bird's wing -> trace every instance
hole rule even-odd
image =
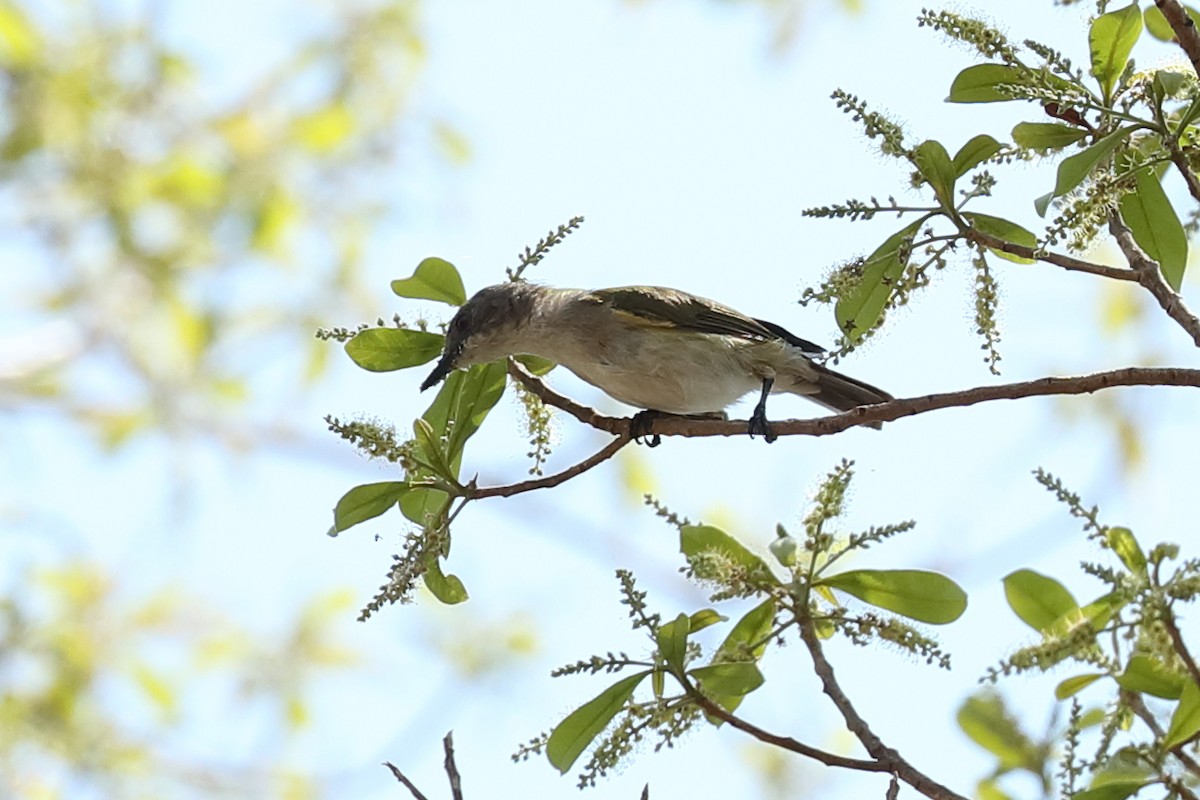
[[[705,333],[728,335],[758,341],[781,339],[811,355],[822,354],[824,349],[791,333],[777,324],[749,317],[727,306],[678,290],[662,287],[631,286],[599,290],[592,293],[595,298],[617,312],[632,315],[647,324]]]

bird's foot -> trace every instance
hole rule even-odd
[[[663,416],[662,412],[650,409],[645,409],[634,415],[630,423],[629,432],[630,436],[634,441],[652,448],[657,447],[661,442],[661,435],[651,433],[651,429],[654,419]]]
[[[766,417],[765,408],[765,404],[759,404],[755,409],[749,420],[748,429],[748,434],[752,438],[757,434],[761,434],[767,443],[773,443],[778,437],[774,434]]]

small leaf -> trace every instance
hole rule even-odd
[[[1056,622],[1070,612],[1079,610],[1077,603],[1069,591],[1054,579],[1028,569],[1022,569],[1009,574],[1004,579],[1005,594],[1011,608],[1021,620],[1040,632],[1048,632]]]
[[[685,525],[680,530],[680,552],[691,561],[706,553],[716,553],[751,572],[763,575],[771,575],[764,561],[731,536],[722,530],[713,526],[703,525]]]
[[[379,516],[394,507],[410,489],[409,483],[401,481],[387,481],[356,486],[344,494],[337,504],[334,511],[334,534],[338,533],[369,519]]]
[[[957,177],[954,167],[944,146],[936,140],[927,140],[916,146],[913,152],[913,162],[922,176],[929,184],[934,191],[940,203],[947,209],[954,208],[954,185]]]
[[[1180,290],[1188,255],[1187,235],[1172,205],[1152,168],[1139,169],[1135,175],[1136,185],[1135,190],[1122,196],[1119,203],[1121,215],[1130,228],[1135,240],[1148,256],[1159,263],[1162,274],[1167,283],[1176,291]]]
[[[1037,239],[1035,234],[1019,225],[1006,219],[975,212],[964,212],[963,216],[976,228],[982,232],[1010,243],[1036,249]],[[1035,260],[1012,254],[996,249],[988,248],[999,257],[1017,263],[1034,263]]]
[[[1123,689],[1134,692],[1146,693],[1161,698],[1175,700],[1180,698],[1187,682],[1184,677],[1173,671],[1166,668],[1158,659],[1144,653],[1139,653],[1130,658],[1123,673],[1115,677],[1117,682]]]
[[[1072,794],[1072,800],[1124,800],[1137,792],[1142,788],[1152,783],[1152,779],[1144,778],[1131,778],[1127,779],[1116,780]]]
[[[689,632],[694,633],[712,625],[729,620],[726,616],[722,615],[715,610],[710,608],[706,608],[692,614],[689,619]]]
[[[426,564],[426,569],[423,575],[424,584],[437,600],[447,605],[455,605],[466,601],[470,598],[464,585],[457,576],[444,574],[441,568],[439,556],[432,554]]]
[[[957,711],[956,719],[963,732],[977,744],[996,757],[1002,770],[1009,770],[1036,763],[1038,748],[1020,729],[1016,721],[1008,711],[1001,697],[991,692],[982,692],[968,698]]]
[[[514,357],[525,369],[535,376],[539,377],[548,373],[558,365],[551,360],[531,355],[519,355]]]
[[[1055,696],[1057,700],[1064,700],[1069,698],[1101,678],[1106,676],[1102,673],[1089,673],[1071,677],[1063,680],[1055,687]]]
[[[1105,100],[1111,97],[1112,90],[1124,70],[1133,47],[1139,37],[1143,27],[1142,15],[1136,0],[1127,7],[1101,15],[1092,22],[1089,34],[1089,43],[1093,74],[1100,83]]]
[[[1059,165],[1056,178],[1056,184],[1053,192],[1038,199],[1034,204],[1039,216],[1044,216],[1051,200],[1055,197],[1061,197],[1074,189],[1086,179],[1132,132],[1132,126],[1127,126],[1112,133],[1085,149],[1066,158]]]
[[[1179,702],[1172,716],[1170,724],[1162,744],[1162,750],[1167,751],[1188,741],[1200,731],[1200,689],[1193,681],[1186,681],[1181,694]]]
[[[392,292],[401,297],[432,300],[460,307],[466,302],[465,290],[460,274],[453,264],[443,259],[435,257],[429,257],[422,260],[411,277],[391,281]]]
[[[699,682],[706,695],[725,697],[743,697],[761,686],[765,679],[755,663],[746,662],[729,662],[700,667],[689,671],[688,675]]]
[[[1021,147],[1036,150],[1055,150],[1064,148],[1076,143],[1088,136],[1090,132],[1080,127],[1058,123],[1020,122],[1013,128],[1011,134],[1015,143]]]
[[[680,613],[675,620],[660,625],[656,635],[658,646],[659,654],[663,661],[677,673],[683,671],[685,664],[690,621],[687,614]]]
[[[967,594],[954,582],[940,573],[921,570],[855,570],[821,578],[819,583],[848,593],[869,604],[895,612],[919,621],[931,624],[946,624],[959,618],[967,606]]]
[[[571,713],[551,731],[546,744],[546,752],[549,762],[562,773],[568,771],[581,754],[623,708],[639,684],[650,672],[645,671],[623,679],[609,687],[593,699]]]
[[[1028,74],[1015,67],[1001,64],[985,63],[967,67],[958,74],[953,81],[947,101],[959,103],[978,103],[1011,101],[1017,99],[997,88],[1005,85],[1028,86],[1029,82]]]
[[[986,134],[981,134],[974,137],[961,147],[954,157],[952,164],[955,177],[961,177],[979,164],[996,155],[1001,150],[1001,144],[994,138]]]
[[[922,223],[917,220],[894,234],[863,261],[862,273],[857,282],[839,297],[835,309],[835,317],[840,329],[851,342],[860,341],[866,332],[878,324],[896,283],[902,275],[908,262],[913,237]]]
[[[761,658],[768,642],[767,637],[773,626],[776,609],[776,600],[769,598],[753,608],[739,619],[717,650],[718,656],[722,658],[738,657],[746,647],[753,645],[752,656],[756,659]]]
[[[1130,529],[1123,527],[1113,527],[1108,529],[1106,536],[1107,544],[1117,555],[1125,566],[1136,575],[1145,576],[1147,572],[1147,563],[1145,554]]]
[[[1173,30],[1160,10],[1154,5],[1150,5],[1143,13],[1143,21],[1147,32],[1157,40],[1169,42],[1175,38]]]
[[[444,344],[444,337],[439,334],[423,331],[394,328],[368,328],[358,333],[344,345],[345,351],[358,366],[373,372],[382,372],[403,369],[427,363],[440,354]]]

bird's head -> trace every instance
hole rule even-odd
[[[453,370],[491,361],[523,352],[519,349],[520,330],[533,314],[536,300],[546,289],[540,286],[517,280],[483,288],[461,306],[447,327],[443,354],[434,369],[421,385],[422,392],[445,379]]]

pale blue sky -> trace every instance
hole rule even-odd
[[[850,521],[860,527],[914,517],[917,530],[858,563],[943,569],[968,589],[972,603],[960,622],[941,632],[956,665],[948,677],[894,653],[833,642],[828,655],[875,731],[938,779],[968,793],[989,764],[956,729],[952,713],[986,666],[1030,637],[1004,607],[999,579],[1022,565],[1057,574],[1084,597],[1097,589],[1078,578],[1072,564],[1091,555],[1072,520],[1028,474],[1043,465],[1102,506],[1104,520],[1129,524],[1147,544],[1184,535],[1171,521],[1196,518],[1190,471],[1194,430],[1182,392],[1146,393],[1141,409],[1155,420],[1147,470],[1122,483],[1112,437],[1096,422],[1069,424],[1055,399],[1036,399],[948,411],[824,439],[667,441],[657,450],[636,449],[557,490],[476,504],[458,520],[451,566],[473,594],[465,606],[388,608],[364,626],[347,617],[344,636],[367,656],[363,671],[321,682],[313,728],[282,748],[290,760],[331,774],[331,796],[398,797],[404,793],[377,764],[393,760],[431,796],[445,795],[439,739],[453,728],[468,797],[574,797],[572,775],[559,778],[544,761],[512,766],[508,754],[605,686],[603,678],[549,679],[548,669],[608,649],[640,652],[644,641],[627,631],[611,573],[631,566],[664,616],[701,607],[704,596],[677,576],[674,532],[631,501],[618,483],[633,461],[653,474],[660,499],[688,518],[738,520],[736,532],[762,550],[779,522],[796,527],[817,480],[843,456],[858,461]],[[420,118],[446,118],[471,141],[474,160],[461,169],[414,162],[396,189],[397,212],[367,253],[382,312],[447,314],[442,307],[398,302],[386,285],[434,253],[458,264],[470,290],[499,280],[517,251],[576,213],[588,222],[531,275],[561,285],[665,284],[713,297],[828,345],[835,337],[829,310],[795,305],[801,291],[837,262],[869,251],[898,225],[893,219],[856,225],[801,219],[801,208],[870,195],[905,197],[906,170],[881,158],[827,96],[839,86],[903,120],[912,139],[939,138],[953,149],[983,129],[999,137],[1035,109],[946,105],[948,82],[972,57],[914,24],[921,2],[873,2],[856,18],[814,1],[790,50],[772,52],[770,26],[749,4],[546,0],[505,4],[444,0],[427,4],[429,64],[412,110]],[[235,457],[202,445],[189,468],[195,487],[186,517],[172,520],[162,444],[141,442],[109,460],[90,450],[64,447],[63,433],[34,422],[23,434],[31,451],[50,452],[17,480],[20,490],[67,522],[87,548],[140,588],[178,579],[259,630],[270,631],[317,587],[350,586],[360,606],[378,586],[401,534],[399,515],[381,518],[333,540],[324,536],[333,502],[351,485],[389,477],[380,467],[347,456],[313,459],[287,452]],[[1150,348],[1172,363],[1189,363],[1186,337],[1166,324],[1150,324],[1135,344],[1096,336],[1096,281],[1049,267],[999,263],[1004,381],[1120,366]],[[973,332],[969,269],[956,264],[843,368],[902,397],[991,383]],[[758,796],[740,733],[703,728],[670,753],[642,755],[590,793],[593,798],[634,798],[648,780],[654,797]],[[768,684],[740,710],[758,725],[829,748],[846,745],[797,645],[767,657]],[[403,427],[424,408],[418,373],[368,375],[341,358],[330,379],[290,420],[321,435],[323,414],[390,417]],[[247,14],[243,25],[188,24],[200,5],[178,13],[176,35],[223,66],[272,57],[272,28],[318,24],[281,2],[228,5]],[[537,655],[476,683],[461,680],[437,656],[436,636],[486,635],[516,614],[537,624]],[[984,4],[985,12],[1018,40],[1028,35],[1060,45],[1085,63],[1084,9],[1054,9],[1048,0]],[[518,406],[506,398],[468,453],[466,467],[487,483],[520,481],[525,472]],[[237,762],[271,739],[261,709],[211,708],[197,734],[177,746]],[[1051,164],[1002,172],[996,199],[978,208],[1036,227],[1030,199],[1051,187]],[[816,797],[883,796],[884,780],[828,772],[795,759]],[[562,419],[553,468],[567,465],[602,445],[603,437]],[[1052,682],[1013,681],[1041,729]],[[554,385],[606,410],[620,410],[588,387],[556,373]],[[803,401],[776,397],[772,417],[814,413]],[[429,151],[416,133],[401,149],[419,156]],[[1148,64],[1172,55],[1163,45],[1144,49]],[[61,507],[63,485],[79,487],[71,506]]]

